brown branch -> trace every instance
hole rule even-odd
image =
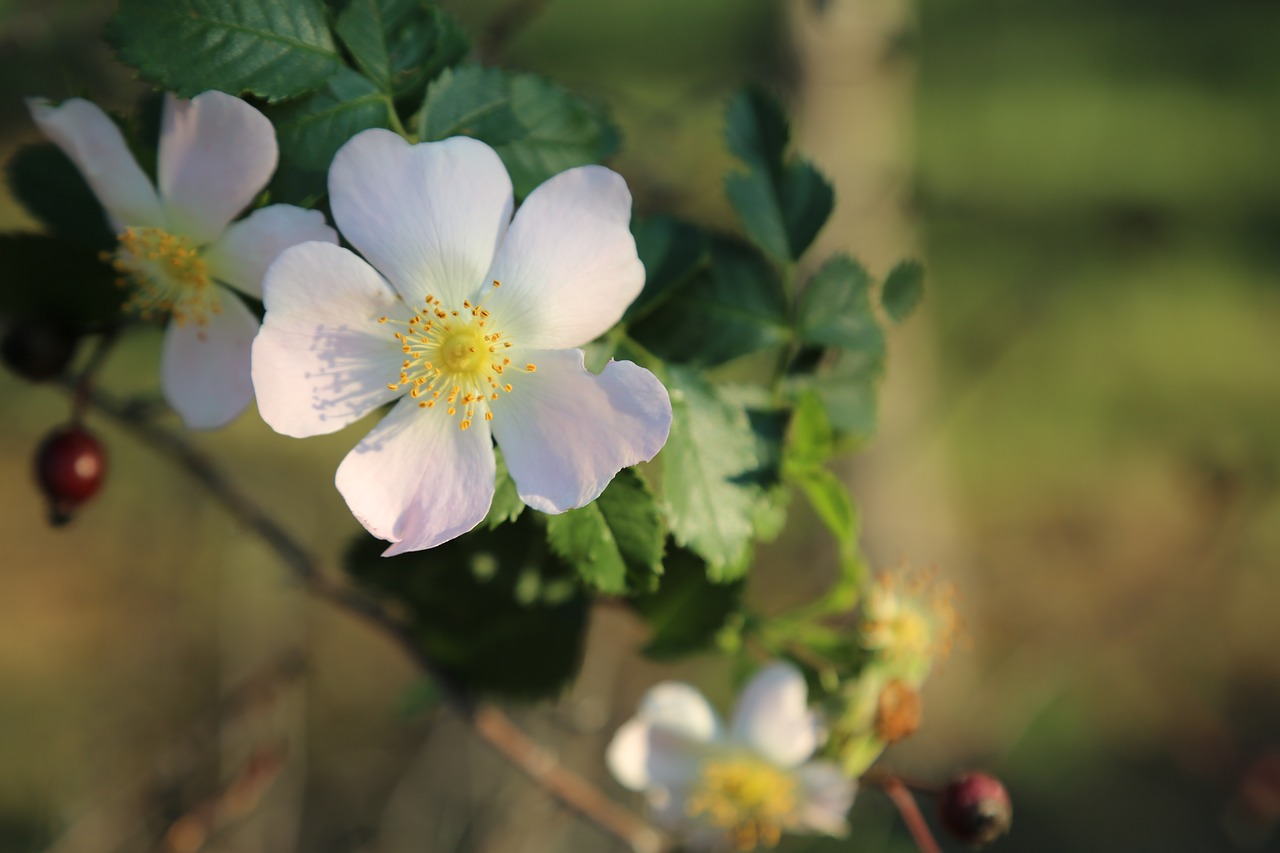
[[[880,787],[893,803],[898,810],[914,841],[922,853],[941,853],[941,849],[934,838],[911,792],[900,778],[885,772],[874,772],[865,775],[863,779]]]
[[[669,840],[652,825],[610,799],[580,775],[565,767],[548,751],[523,732],[497,707],[472,700],[415,644],[408,625],[393,615],[381,602],[349,584],[322,571],[312,556],[261,507],[236,487],[210,459],[191,445],[179,434],[144,417],[135,408],[93,388],[83,393],[88,406],[112,419],[184,469],[232,516],[268,546],[310,593],[362,619],[392,639],[437,686],[451,707],[467,721],[478,737],[570,810],[627,844],[635,853],[663,853],[672,849]]]

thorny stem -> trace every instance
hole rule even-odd
[[[901,778],[886,772],[874,771],[863,776],[864,781],[878,785],[890,799],[898,810],[913,839],[921,853],[941,853],[941,849],[934,838],[907,784]]]
[[[155,450],[178,464],[232,516],[259,538],[312,594],[363,619],[390,638],[421,670],[435,681],[446,701],[468,723],[477,736],[565,806],[628,845],[635,853],[666,853],[672,849],[670,841],[657,829],[603,794],[589,782],[563,765],[547,750],[518,728],[500,708],[470,698],[417,646],[407,625],[393,615],[380,601],[322,571],[312,556],[287,533],[272,517],[235,486],[214,463],[179,434],[142,417],[135,408],[89,386],[83,393],[84,404],[112,418]]]

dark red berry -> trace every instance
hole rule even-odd
[[[0,355],[8,367],[21,376],[36,381],[45,381],[63,374],[74,356],[79,337],[75,331],[62,324],[41,320],[28,320],[7,330],[0,341]]]
[[[70,520],[71,513],[94,496],[103,482],[106,466],[105,451],[101,444],[90,432],[77,425],[68,425],[57,429],[47,435],[37,450],[35,463],[37,482],[49,501],[51,522],[57,526]]]
[[[984,846],[1009,831],[1012,815],[1012,805],[1006,789],[998,779],[986,773],[970,772],[956,777],[944,790],[939,800],[939,816],[942,823],[955,838],[974,847]]]

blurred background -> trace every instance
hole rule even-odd
[[[934,565],[957,585],[969,642],[929,683],[922,732],[886,755],[885,765],[928,780],[979,765],[1001,774],[1015,798],[1014,829],[996,851],[1280,851],[1280,329],[1279,6],[1257,0],[1040,0],[795,0],[553,1],[517,5],[531,14],[506,38],[485,39],[511,12],[507,3],[458,1],[448,5],[495,60],[549,75],[611,108],[625,139],[615,166],[628,177],[641,211],[666,208],[710,225],[735,227],[719,181],[731,164],[720,137],[724,102],[747,80],[773,84],[793,107],[799,147],[836,181],[837,211],[811,257],[850,248],[880,275],[903,254],[920,254],[929,270],[925,308],[892,336],[879,439],[846,469],[863,512],[867,550],[876,566]],[[410,665],[379,636],[301,595],[274,561],[171,465],[107,422],[90,421],[109,446],[111,475],[103,495],[66,529],[50,530],[29,470],[39,436],[66,417],[67,396],[0,375],[0,851],[135,851],[249,762],[285,762],[273,785],[206,842],[210,851],[609,851],[610,839],[562,812],[427,701]],[[20,98],[79,94],[125,109],[141,91],[98,38],[113,4],[96,0],[0,0],[0,155],[36,137]],[[729,678],[712,659],[663,668],[636,657],[643,630],[623,612],[600,611],[581,680],[559,704],[517,711],[519,722],[619,798],[601,763],[602,746],[648,685],[670,675],[695,679],[726,706]],[[363,428],[301,442],[276,436],[250,412],[224,431],[192,437],[322,555],[335,555],[357,526],[332,486],[332,471]],[[914,849],[880,794],[863,792],[846,842],[787,840],[790,851],[908,851]],[[786,541],[765,551],[756,589],[815,588],[832,556]],[[102,384],[121,393],[155,393],[158,336],[132,339],[113,355]],[[0,230],[32,227],[7,198],[0,202]]]

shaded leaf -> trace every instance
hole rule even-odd
[[[633,219],[631,225],[638,255],[645,267],[646,277],[644,289],[623,315],[623,322],[628,323],[647,313],[671,291],[688,281],[703,265],[707,257],[709,241],[707,235],[695,226],[667,216],[660,215],[644,219]]]
[[[881,296],[881,300],[886,312],[894,322],[901,322],[908,318],[923,297],[924,267],[918,260],[903,260],[894,267],[885,279]]]
[[[105,211],[73,162],[53,143],[25,146],[10,161],[7,168],[8,184],[15,198],[22,203],[29,213],[43,224],[51,235],[61,237],[94,251],[110,250],[115,242]]]
[[[666,558],[665,571],[657,590],[631,599],[631,605],[653,631],[643,653],[656,660],[667,660],[706,650],[714,644],[717,635],[732,615],[740,611],[744,582],[711,583],[705,564],[696,554],[682,548],[673,548]]]
[[[360,71],[391,99],[420,101],[428,82],[445,69],[462,61],[471,48],[465,33],[454,20],[437,7],[424,4],[421,0],[353,0],[337,18],[335,29]]]
[[[500,449],[495,447],[496,481],[494,497],[483,525],[490,529],[518,518],[525,508],[524,502],[520,499],[516,485],[511,477]]]
[[[607,594],[621,594],[631,590],[651,588],[661,571],[666,529],[654,497],[644,482],[633,469],[623,469],[614,479],[597,500],[586,506],[560,514],[548,516],[546,520],[548,541],[553,551],[577,569],[584,582]]]
[[[109,266],[101,261],[96,251],[60,238],[33,234],[2,234],[0,238],[0,266],[5,272],[5,285],[0,288],[0,313],[16,323],[25,319],[54,319],[74,328],[90,328],[118,321],[126,292],[114,284],[115,275]]]
[[[870,302],[869,293],[871,278],[860,264],[845,254],[837,254],[825,262],[807,282],[798,304],[796,324],[799,337],[807,343],[871,352],[883,352],[884,340]]]

